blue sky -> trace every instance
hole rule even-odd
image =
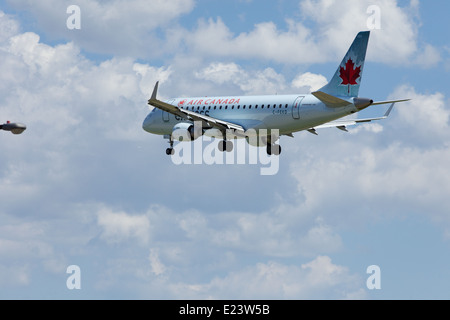
[[[26,123],[29,129],[22,135],[1,134],[2,156],[0,160],[0,292],[1,299],[210,299],[448,299],[450,234],[449,107],[450,42],[447,36],[449,1],[327,1],[323,0],[275,1],[197,1],[193,0],[149,1],[43,1],[9,0],[0,3],[0,111],[2,119]],[[274,176],[260,176],[260,165],[175,165],[164,153],[168,142],[141,129],[142,122],[149,110],[146,103],[155,82],[160,79],[160,97],[305,93],[318,88],[332,75],[358,31],[367,29],[368,6],[380,7],[381,28],[372,31],[359,95],[376,99],[412,98],[410,102],[397,105],[387,121],[351,128],[349,133],[325,128],[316,136],[303,132],[281,139],[280,171]],[[66,7],[74,4],[81,8],[81,30],[68,30]],[[368,290],[366,269],[373,264],[381,268],[381,290]],[[81,290],[69,290],[66,285],[69,265],[79,265],[81,272]],[[359,117],[383,115],[386,107],[372,107],[361,113]]]

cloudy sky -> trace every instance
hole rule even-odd
[[[0,2],[0,122],[8,120],[26,123],[28,129],[20,137],[0,131],[0,298],[5,299],[207,299],[448,299],[450,282],[450,126],[450,87],[449,1],[397,0],[301,0],[295,1],[117,0],[43,1],[7,0]],[[323,129],[317,137],[307,132],[295,133],[295,138],[283,137],[279,172],[272,176],[260,176],[260,164],[218,165],[175,165],[165,154],[166,140],[142,131],[142,122],[149,111],[146,103],[156,81],[160,80],[160,97],[304,93],[318,88],[330,79],[357,32],[373,26],[360,94],[377,100],[409,98],[413,101],[397,105],[386,121],[351,128],[349,134],[335,129]],[[380,268],[381,289],[369,290],[367,267],[375,265]],[[68,290],[68,266],[79,266],[81,289]],[[80,7],[81,29],[68,29],[69,5]],[[383,115],[387,106],[377,106],[364,111],[359,117]]]

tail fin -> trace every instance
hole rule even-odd
[[[370,31],[365,31],[363,32],[359,32],[348,51],[330,82],[318,91],[321,91],[333,96],[354,97],[358,97],[366,53]]]

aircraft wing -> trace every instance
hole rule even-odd
[[[388,110],[386,112],[384,116],[375,118],[358,119],[338,120],[333,121],[311,128],[307,130],[313,134],[317,134],[315,130],[317,129],[335,127],[341,130],[346,131],[347,131],[346,127],[350,125],[355,125],[359,123],[364,123],[369,122],[386,119],[390,114],[396,102],[402,102],[400,101],[391,101],[392,103]],[[385,104],[390,102],[379,102],[381,103],[376,103],[379,104]],[[406,100],[401,100],[404,101],[408,101]]]
[[[229,129],[229,130],[233,130],[238,134],[244,134],[245,131],[243,127],[237,124],[215,118],[180,108],[174,105],[169,104],[159,100],[156,98],[157,94],[158,87],[159,81],[155,85],[151,98],[148,100],[148,104],[153,106],[157,108],[190,121],[202,121],[202,126],[207,127],[216,128],[222,131]]]

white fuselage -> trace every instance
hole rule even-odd
[[[349,105],[344,107],[332,108],[327,106],[311,94],[303,95],[282,95],[219,97],[202,97],[169,99],[165,102],[183,109],[206,115],[218,119],[235,123],[246,129],[278,129],[281,135],[308,129],[346,116],[359,111],[348,97]],[[190,121],[155,108],[147,116],[143,124],[143,129],[148,132],[161,135],[170,135],[175,125],[179,123],[189,123]]]

